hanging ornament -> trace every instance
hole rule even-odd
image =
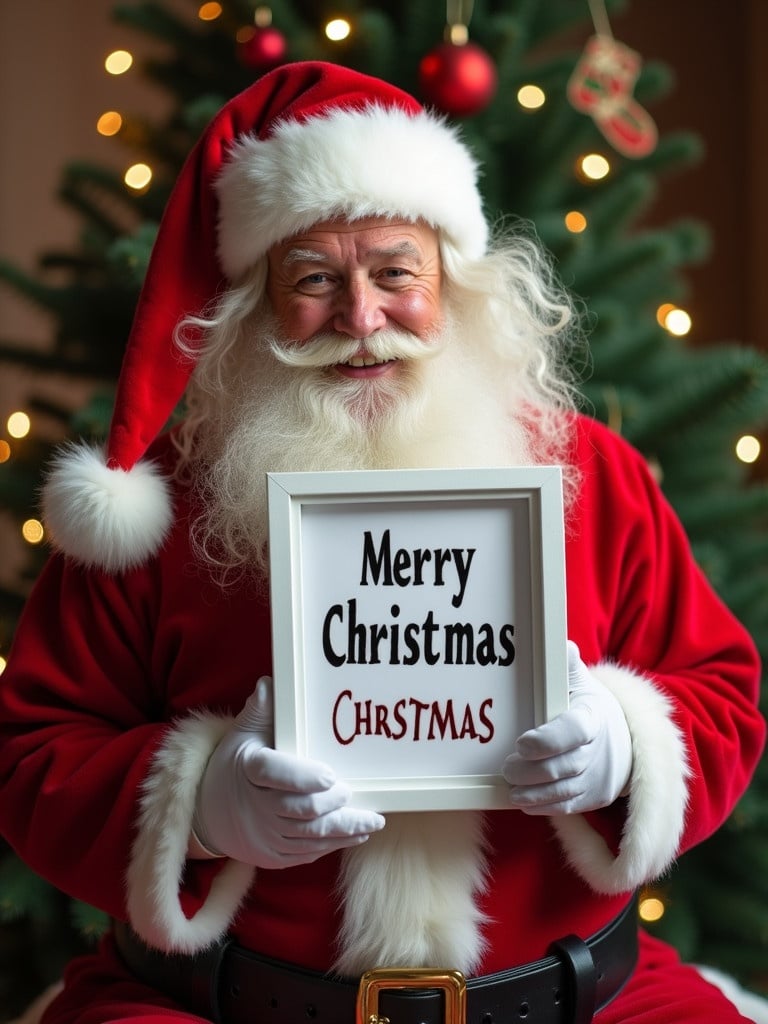
[[[575,109],[592,117],[601,132],[614,149],[628,157],[635,158],[646,156],[654,150],[657,142],[657,128],[651,116],[634,98],[632,93],[642,65],[642,59],[638,53],[616,40],[612,34],[603,0],[588,0],[596,34],[589,39],[568,83],[567,90],[568,99]]]
[[[445,41],[438,45],[422,58],[419,67],[419,84],[423,100],[450,116],[471,116],[483,110],[493,98],[497,85],[497,72],[494,63],[485,50],[469,40],[467,27],[471,16],[472,0],[447,0],[447,24]]]
[[[271,24],[272,16],[270,8],[265,6],[258,6],[254,14],[254,25],[241,30],[237,35],[238,45],[237,52],[241,63],[254,71],[265,72],[277,66],[286,59],[287,45],[284,35]]]

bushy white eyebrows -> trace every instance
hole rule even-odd
[[[414,245],[410,242],[405,240],[391,247],[372,249],[369,254],[375,257],[387,259],[392,258],[404,258],[416,261],[422,257],[421,251]]]
[[[367,251],[364,255],[369,258],[380,259],[406,259],[417,263],[422,257],[421,251],[409,241],[403,241],[391,247],[375,248]],[[282,262],[285,267],[296,263],[307,262],[325,262],[328,258],[327,254],[315,250],[300,248],[293,248],[288,251],[283,258]]]
[[[288,251],[285,255],[282,261],[283,265],[288,266],[294,263],[301,262],[319,262],[324,261],[327,257],[325,254],[315,251],[307,249],[300,249],[296,248]]]

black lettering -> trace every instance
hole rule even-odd
[[[352,664],[367,664],[366,647],[366,626],[357,624],[357,603],[355,598],[347,600],[349,617],[347,627],[347,663]],[[357,650],[355,650],[355,640],[357,640]]]
[[[393,623],[391,627],[390,636],[390,651],[389,664],[393,665],[400,664],[399,641],[399,635],[400,629],[399,624]],[[394,619],[400,615],[400,608],[397,604],[393,604],[389,610]]]
[[[446,563],[451,560],[451,554],[449,550],[443,549],[435,549],[435,586],[441,586],[445,585],[443,577],[443,569]]]
[[[338,604],[331,607],[327,613],[324,620],[322,634],[322,640],[323,652],[328,662],[335,667],[341,667],[345,662],[345,658],[335,652],[331,639],[331,623],[334,618],[338,618],[343,622],[343,610],[341,605]]]
[[[440,659],[440,655],[434,651],[433,642],[434,636],[440,627],[434,622],[434,614],[430,609],[421,627],[424,635],[423,650],[425,660],[430,665],[435,665]]]
[[[478,629],[478,633],[483,634],[477,645],[476,654],[477,662],[484,667],[490,664],[495,664],[498,659],[495,651],[494,636],[494,632],[490,624],[484,622]]]
[[[384,577],[384,586],[392,586],[392,574],[390,540],[390,532],[388,528],[383,534],[378,554],[375,552],[371,532],[366,530],[364,534],[363,559],[361,581],[360,586],[368,586],[368,571],[370,567],[373,584],[377,585],[383,571]]]
[[[426,549],[417,549],[414,553],[415,559],[413,584],[419,586],[423,585],[423,571],[424,563],[431,560],[432,554],[430,550]]]
[[[371,644],[371,652],[369,664],[380,664],[381,660],[379,656],[379,647],[381,642],[387,639],[389,633],[387,626],[374,624],[370,626]],[[394,625],[392,630],[397,630],[398,626]]]
[[[472,626],[468,623],[454,623],[445,626],[445,663],[451,665],[455,664],[464,665],[471,665],[475,663],[473,647],[474,635]]]
[[[408,552],[404,549],[398,549],[395,555],[394,561],[393,572],[394,581],[398,586],[403,587],[407,586],[410,582],[411,578],[409,571],[411,567],[411,558]]]
[[[410,623],[405,627],[404,634],[404,640],[405,644],[408,649],[408,653],[403,657],[403,664],[408,665],[414,665],[420,660],[421,652],[418,640],[420,629],[417,623]]]
[[[514,625],[507,624],[501,627],[499,638],[505,653],[499,659],[499,666],[508,666],[514,661],[515,655],[515,646],[513,641],[514,631]]]
[[[459,592],[452,597],[452,605],[457,608],[462,604],[467,583],[471,564],[476,549],[470,547],[467,551],[467,557],[465,563],[463,556],[464,549],[452,549],[454,560],[456,565],[459,582]]]

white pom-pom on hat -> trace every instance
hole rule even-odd
[[[139,565],[159,549],[171,526],[172,512],[168,483],[154,464],[146,461],[138,462],[130,472],[107,468],[104,450],[84,444],[67,446],[55,458],[47,478],[43,492],[43,515],[54,544],[82,564],[112,572],[121,572]]]

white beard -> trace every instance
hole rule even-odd
[[[236,380],[229,382],[217,431],[209,436],[201,453],[212,462],[202,479],[207,509],[197,528],[204,527],[202,539],[234,536],[263,570],[267,519],[265,473],[282,471],[495,466],[531,463],[527,431],[514,416],[515,386],[487,345],[474,345],[469,337],[450,328],[427,343],[398,334],[365,344],[383,355],[404,344],[406,372],[393,379],[345,380],[326,368],[349,357],[359,345],[347,339],[339,348],[338,339],[306,347],[305,358],[320,365],[299,368],[303,350],[296,348],[290,367],[274,356],[275,338],[250,343],[252,355]],[[388,815],[387,827],[359,848],[345,852],[340,883],[343,917],[335,967],[341,974],[356,975],[377,965],[448,966],[472,973],[483,954],[482,916],[474,903],[486,879],[482,813],[458,813],[412,814]]]
[[[487,346],[473,346],[472,341],[450,325],[428,343],[401,332],[382,332],[365,345],[381,358],[397,353],[405,362],[397,378],[346,379],[328,367],[349,358],[360,343],[333,337],[301,348],[285,345],[274,337],[269,322],[256,339],[248,338],[248,354],[230,379],[214,416],[198,438],[194,469],[204,509],[194,527],[195,538],[209,560],[213,556],[226,573],[236,550],[238,569],[234,575],[249,574],[245,564],[263,574],[266,570],[267,521],[266,472],[526,465],[532,462],[527,431],[512,412],[515,402],[514,387]],[[231,550],[219,557],[222,546]]]

